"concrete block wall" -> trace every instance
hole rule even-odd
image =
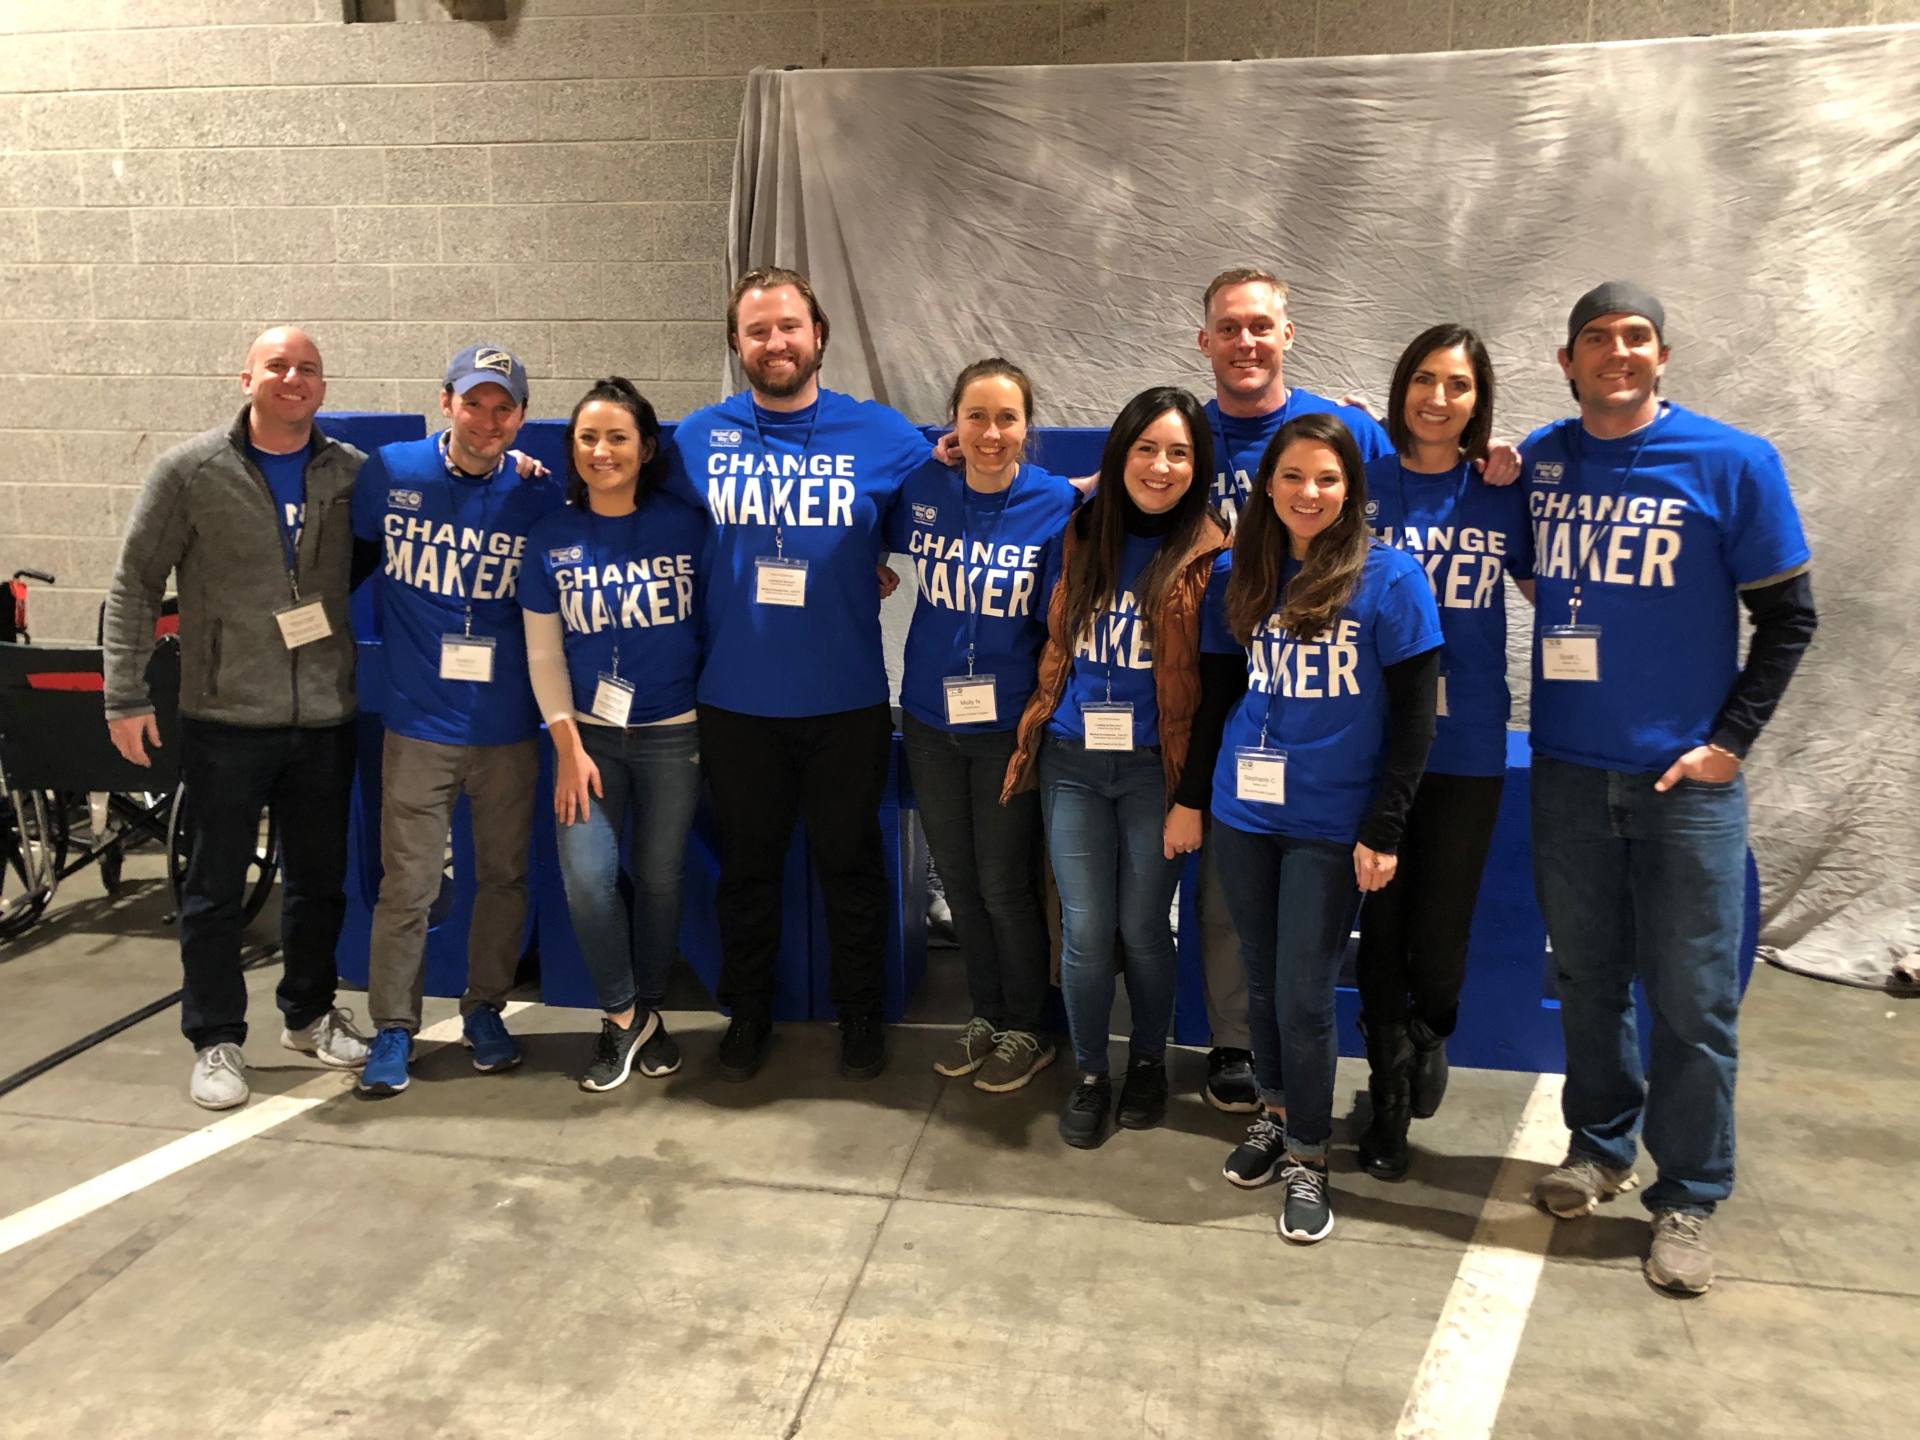
[[[506,21],[457,21],[462,0],[394,0],[394,22],[343,24],[343,0],[0,0],[0,576],[26,564],[58,573],[61,586],[34,599],[37,636],[90,641],[121,529],[148,463],[172,442],[224,419],[241,403],[235,375],[247,341],[266,324],[295,319],[321,342],[334,407],[433,411],[444,358],[481,337],[513,348],[529,365],[535,414],[562,414],[593,376],[628,373],[670,418],[716,397],[720,386],[726,214],[743,75],[754,66],[907,66],[1198,60],[1492,47],[1664,35],[1920,20],[1920,0],[920,0],[505,0]]]

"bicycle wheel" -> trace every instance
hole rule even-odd
[[[248,860],[242,904],[244,923],[251,923],[266,905],[277,878],[279,863],[279,841],[277,821],[270,806],[261,812],[256,848]],[[176,913],[183,903],[187,863],[192,843],[192,807],[184,781],[176,791],[168,828],[168,872]]]
[[[10,790],[0,800],[0,939],[19,935],[39,918],[53,897],[68,852],[69,836],[64,806],[55,792]]]

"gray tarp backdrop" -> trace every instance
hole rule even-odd
[[[1920,25],[1869,29],[1396,57],[1075,67],[760,73],[751,78],[736,161],[730,258],[735,268],[778,262],[809,272],[834,323],[825,376],[835,388],[889,402],[923,424],[941,420],[951,378],[965,362],[1000,352],[1034,374],[1043,424],[1105,425],[1130,393],[1172,379],[1211,393],[1195,344],[1200,290],[1218,270],[1248,263],[1273,268],[1293,285],[1290,384],[1381,399],[1401,346],[1442,318],[1470,323],[1490,342],[1500,383],[1496,434],[1514,439],[1571,407],[1554,359],[1572,299],[1602,278],[1637,278],[1665,299],[1673,356],[1664,389],[1675,400],[1771,438],[1783,453],[1812,543],[1822,630],[1793,690],[1757,751],[1751,787],[1767,954],[1794,969],[1875,985],[1920,943],[1920,659],[1908,638],[1920,600],[1920,462]],[[1516,614],[1516,719],[1525,716],[1525,621]]]

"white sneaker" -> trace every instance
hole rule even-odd
[[[190,1096],[194,1103],[211,1110],[225,1110],[243,1105],[249,1099],[250,1091],[245,1076],[245,1063],[239,1046],[229,1041],[198,1049],[190,1080]]]
[[[313,1056],[328,1068],[357,1069],[364,1065],[372,1047],[369,1038],[359,1033],[352,1025],[353,1011],[335,1007],[300,1030],[282,1030],[281,1042],[286,1048]]]

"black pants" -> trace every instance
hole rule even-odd
[[[991,1021],[997,1030],[1040,1031],[1048,987],[1049,944],[1036,882],[1041,827],[1039,791],[1024,791],[1002,806],[1000,794],[1014,746],[1015,731],[950,732],[903,714],[906,756],[929,849],[945,890],[967,974],[972,1013]]]
[[[1450,1035],[1455,1027],[1473,914],[1500,804],[1505,778],[1428,773],[1422,778],[1409,814],[1393,882],[1364,899],[1356,970],[1363,1015],[1374,1023],[1394,1023],[1418,1016],[1436,1035]]]
[[[332,1008],[336,991],[335,951],[345,911],[344,883],[352,781],[356,754],[354,722],[322,728],[251,728],[183,718],[181,774],[189,795],[191,838],[179,921],[183,967],[182,1031],[195,1047],[245,1042],[247,995],[240,955],[249,864],[257,850],[261,811],[272,805],[280,838],[283,974],[276,997],[288,1029],[302,1028]]]
[[[737,1014],[770,1012],[781,932],[782,877],[795,819],[805,820],[812,862],[822,891],[831,951],[831,998],[841,1015],[878,1012],[883,1007],[887,888],[878,812],[889,768],[892,730],[887,705],[809,717],[759,717],[703,705],[698,709],[702,758],[711,789],[721,858],[716,898],[723,953],[719,1001]]]

